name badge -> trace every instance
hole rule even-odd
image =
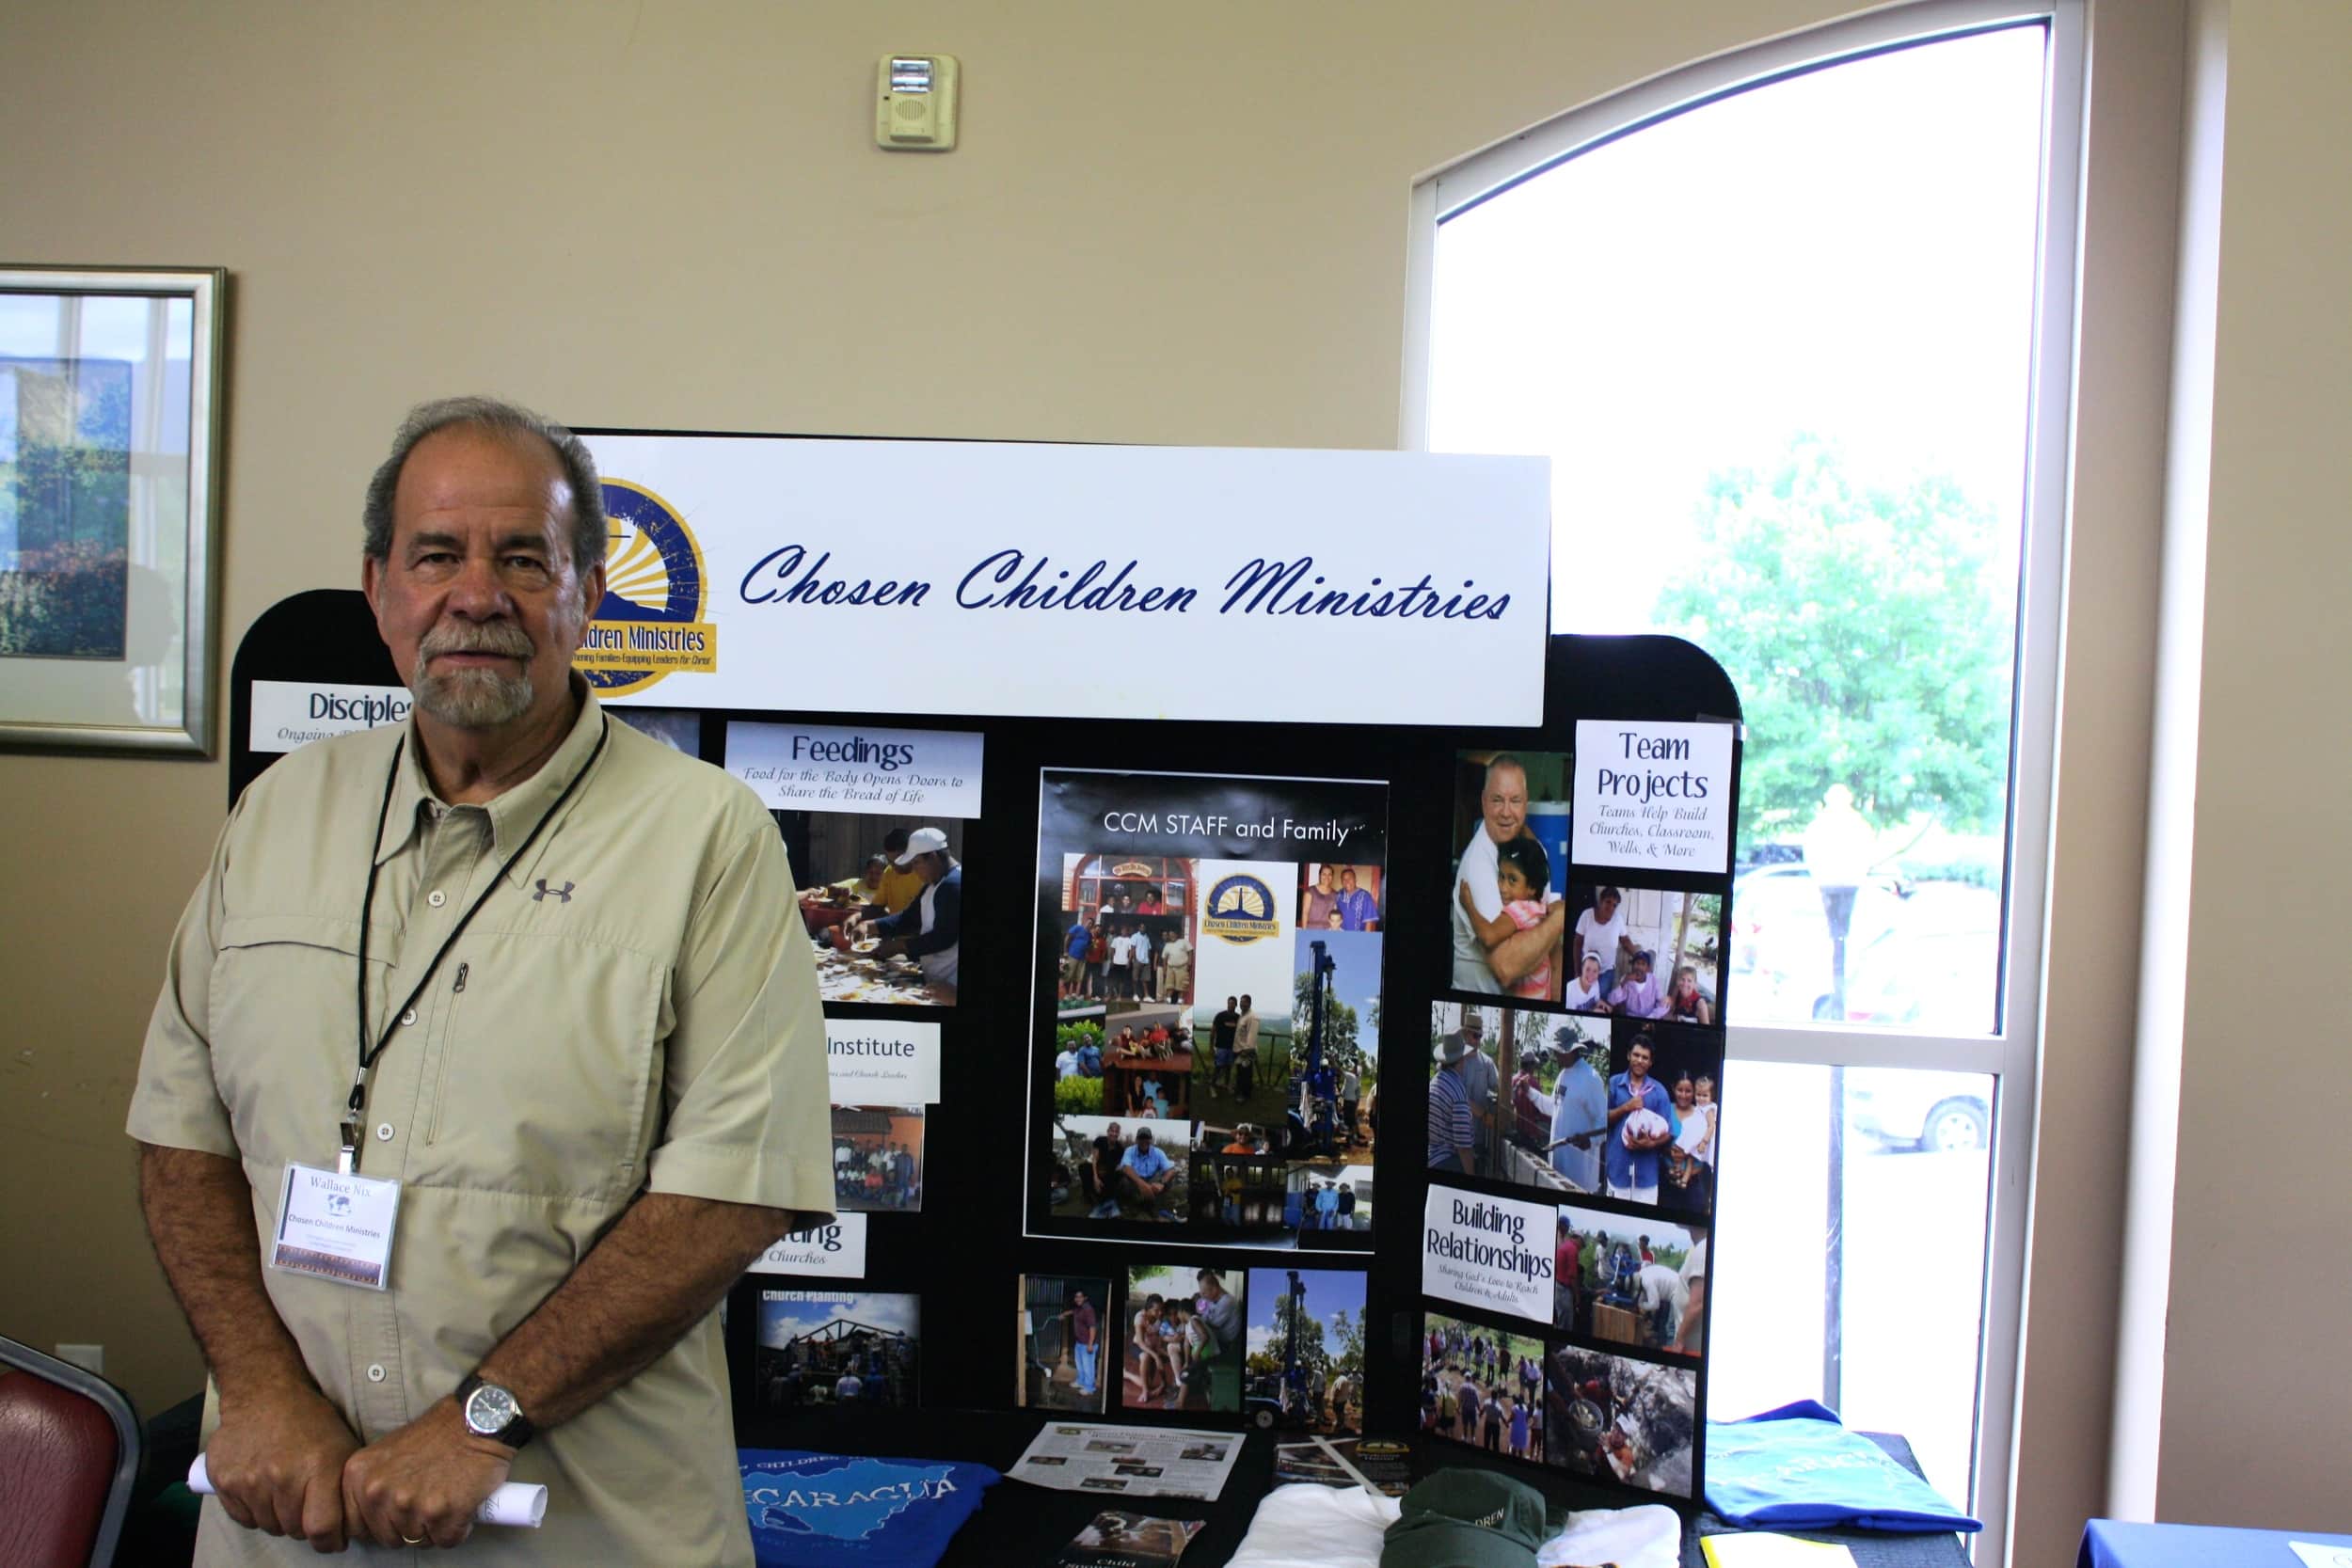
[[[379,1180],[315,1168],[289,1161],[281,1194],[280,1215],[268,1261],[273,1268],[380,1291],[386,1289],[401,1185],[397,1180]]]

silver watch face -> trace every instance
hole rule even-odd
[[[494,1385],[483,1384],[475,1388],[466,1402],[464,1413],[469,1427],[480,1435],[494,1436],[507,1426],[519,1413],[516,1402],[510,1392]]]

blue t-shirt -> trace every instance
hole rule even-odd
[[[1084,925],[1072,927],[1066,942],[1066,956],[1074,959],[1084,959],[1091,944],[1091,934]]]
[[[1154,1180],[1171,1167],[1172,1162],[1155,1144],[1148,1148],[1139,1145],[1129,1148],[1120,1160],[1120,1167],[1130,1171],[1144,1180]]]
[[[756,1560],[761,1568],[880,1568],[903,1564],[925,1568],[938,1560],[953,1535],[1001,1475],[987,1466],[959,1462],[834,1455],[798,1449],[739,1449],[743,1496]]]

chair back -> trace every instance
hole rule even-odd
[[[0,1563],[29,1568],[104,1568],[113,1561],[139,1462],[139,1427],[128,1398],[101,1377],[0,1336]]]

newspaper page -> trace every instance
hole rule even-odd
[[[1221,1493],[1245,1440],[1240,1433],[1098,1424],[1049,1424],[1042,1428],[1009,1473],[1015,1479],[1052,1488],[1138,1497],[1152,1497],[1214,1501]]]

